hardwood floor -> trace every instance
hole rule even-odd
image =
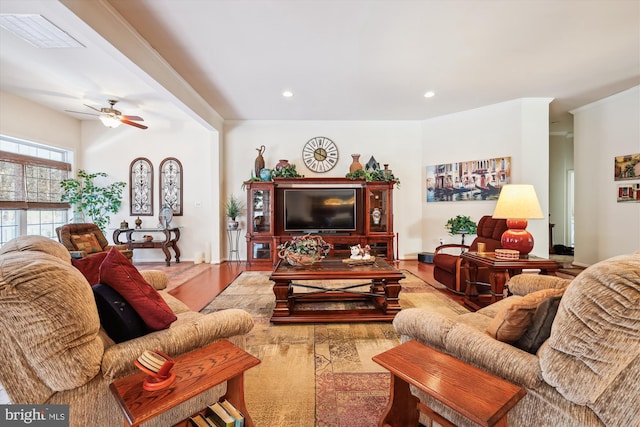
[[[220,293],[242,272],[252,270],[243,262],[225,262],[221,264],[212,264],[202,267],[202,271],[179,286],[173,288],[169,287],[169,293],[182,301],[192,309],[198,311],[202,309]],[[433,264],[420,263],[416,260],[409,261],[398,261],[393,264],[397,269],[404,269],[409,271],[427,282],[434,283],[433,274]],[[441,291],[446,295],[459,302],[462,301],[453,294],[446,291]],[[150,267],[147,263],[145,269]]]

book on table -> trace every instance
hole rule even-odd
[[[210,427],[211,425],[205,418],[202,414],[197,414],[189,418],[190,424],[190,426],[195,427]]]
[[[219,403],[235,420],[235,427],[244,427],[244,423],[245,419],[244,415],[227,400],[226,399]]]
[[[217,427],[236,427],[235,418],[228,413],[219,402],[215,403],[210,405],[209,404],[206,410],[205,417],[211,424]]]

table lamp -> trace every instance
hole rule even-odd
[[[501,241],[501,245],[505,249],[517,250],[520,254],[525,256],[530,253],[534,246],[534,241],[533,237],[526,229],[528,223],[527,219],[543,219],[544,217],[533,185],[523,184],[507,184],[502,187],[499,198],[492,216],[497,219],[507,219],[507,225],[508,229],[502,234]]]

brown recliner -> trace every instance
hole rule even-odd
[[[114,247],[118,249],[130,260],[133,258],[133,251],[129,249],[125,244],[112,245],[111,246],[98,226],[92,223],[74,223],[64,225],[55,229],[59,242],[63,244],[71,254],[72,258],[83,258],[107,251]],[[91,240],[90,235],[93,235],[98,245],[91,245],[86,243],[87,240]]]
[[[461,256],[445,253],[445,250],[455,249],[477,251],[477,245],[481,242],[485,243],[487,252],[492,252],[497,248],[501,248],[501,235],[507,230],[506,219],[494,219],[490,216],[483,216],[478,223],[477,230],[477,237],[470,245],[454,244],[450,244],[442,245],[436,248],[433,259],[434,269],[434,278],[439,282],[446,286],[449,290],[457,294],[464,294],[466,289],[466,284],[464,278],[464,272],[461,273],[461,265],[462,261]],[[478,272],[478,281],[481,282],[489,283],[488,272],[481,269]]]

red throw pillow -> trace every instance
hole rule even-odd
[[[102,252],[91,256],[79,259],[72,258],[71,261],[73,266],[77,268],[85,277],[91,286],[93,286],[99,283],[99,269],[108,252]]]
[[[115,248],[111,248],[99,268],[99,282],[108,285],[122,296],[134,309],[140,316],[148,327],[153,330],[167,329],[177,318],[173,312],[157,291],[144,279],[140,273],[122,253]]]

